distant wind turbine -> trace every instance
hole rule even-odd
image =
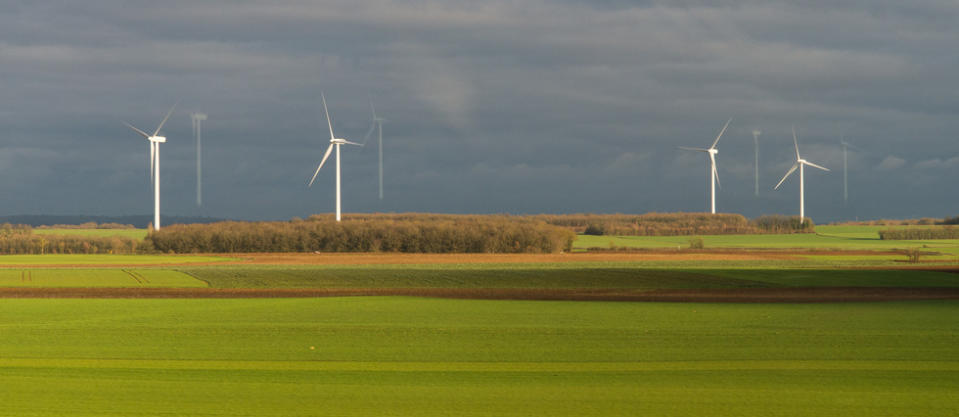
[[[377,118],[371,97],[370,102],[372,117],[370,127],[364,138],[363,146],[364,146],[375,129],[378,130],[378,141],[379,163],[379,199],[383,200],[383,155],[382,132],[382,123],[387,121],[386,119],[378,117]]]
[[[841,135],[840,142],[842,148],[843,156],[843,201],[845,205],[848,201],[848,173],[847,160],[847,152],[849,148],[856,150],[859,150],[859,148],[845,141],[843,135]]]
[[[709,175],[711,201],[710,205],[711,213],[716,214],[715,201],[715,188],[719,182],[718,174],[715,157],[718,152],[716,146],[732,119],[731,117],[726,123],[712,144],[709,148],[701,148],[679,147],[681,149],[708,153],[711,168]]]
[[[159,136],[160,130],[172,114],[177,104],[174,104],[165,117],[158,126],[152,135],[141,130],[126,122],[124,124],[148,140],[150,147],[150,153],[151,177],[154,187],[154,220],[153,224],[154,230],[160,230],[160,168],[159,145],[166,142],[166,137]]]
[[[196,186],[197,202],[197,206],[202,206],[202,157],[201,134],[202,121],[207,120],[207,115],[202,113],[192,113],[191,117],[193,124],[193,130],[196,146],[196,155],[197,181]]]
[[[755,150],[755,160],[754,164],[755,172],[755,196],[759,196],[759,144],[758,139],[761,134],[761,130],[755,128],[752,133],[754,138]]]
[[[362,144],[351,142],[341,138],[335,138],[333,131],[332,124],[325,99],[325,95],[321,92],[322,101],[328,124],[330,136],[330,145],[327,149],[320,163],[309,184],[309,188],[313,184],[320,170],[330,155],[335,145],[336,148],[336,222],[341,221],[341,171],[340,146],[344,144],[363,146]]]
[[[792,130],[796,154],[796,163],[790,168],[782,179],[774,188],[774,190],[779,188],[779,187],[798,167],[800,175],[800,224],[803,224],[804,220],[804,166],[808,165],[825,171],[829,171],[829,169],[815,164],[804,159],[800,156],[798,145],[798,141],[794,126]]]

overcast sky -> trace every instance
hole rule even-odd
[[[306,186],[328,144],[319,93],[325,92],[338,136],[361,142],[370,124],[369,96],[384,119],[385,199],[377,199],[377,149],[373,139],[366,148],[343,148],[343,211],[348,212],[536,213],[706,211],[706,155],[678,150],[677,146],[708,147],[728,118],[734,119],[719,144],[718,211],[745,214],[798,214],[798,176],[771,190],[795,160],[790,127],[796,125],[803,157],[833,171],[806,170],[806,214],[816,220],[959,216],[959,4],[953,0],[761,1],[243,1],[124,1],[90,0],[64,6],[32,1],[4,1],[0,11],[0,214],[151,214],[148,142],[121,124],[124,120],[151,132],[174,101],[181,103],[164,130],[169,142],[161,146],[163,213],[244,219],[286,219],[334,210],[334,170],[325,166],[311,189]],[[195,150],[189,113],[204,111],[204,206],[195,206]],[[860,148],[848,154],[849,202],[843,203],[841,135]],[[753,129],[760,129],[760,197],[754,196]]]

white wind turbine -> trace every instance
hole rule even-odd
[[[150,149],[151,180],[154,186],[154,220],[153,224],[154,230],[160,230],[160,170],[159,143],[166,143],[166,137],[159,136],[160,130],[172,114],[177,104],[174,104],[156,129],[152,135],[148,134],[141,130],[126,122],[123,123],[145,138],[149,141]]]
[[[364,138],[363,146],[365,145],[374,129],[378,130],[378,141],[379,163],[379,199],[383,200],[383,155],[382,132],[382,123],[387,121],[386,119],[378,117],[377,118],[371,97],[370,102],[372,116],[370,129],[369,129]]]
[[[192,113],[191,117],[193,124],[193,132],[196,144],[196,158],[197,180],[196,188],[197,198],[197,206],[202,206],[202,155],[201,138],[202,122],[207,120],[207,115],[202,113]]]
[[[859,148],[845,141],[843,135],[841,135],[840,142],[842,148],[843,156],[843,201],[845,205],[848,200],[848,195],[847,154],[848,149],[850,148],[855,150],[859,150]]]
[[[752,133],[754,138],[755,150],[755,160],[754,164],[755,172],[755,196],[759,196],[759,144],[758,139],[761,134],[761,130],[755,128]]]
[[[800,224],[803,224],[804,220],[804,166],[807,165],[826,171],[831,171],[826,168],[807,161],[800,156],[797,137],[794,126],[792,130],[793,135],[797,161],[787,172],[780,182],[774,188],[775,191],[798,167],[800,175]]]
[[[362,144],[351,142],[341,138],[335,138],[324,95],[321,91],[321,95],[325,113],[328,123],[330,135],[330,145],[326,151],[320,163],[309,184],[311,188],[320,170],[330,155],[335,145],[336,148],[336,220],[338,223],[341,219],[341,173],[340,146],[344,144],[363,146]]]
[[[716,146],[732,119],[730,118],[719,133],[717,137],[709,148],[701,148],[679,147],[681,149],[708,153],[711,166],[710,174],[710,186],[711,202],[710,207],[712,215],[716,213],[715,202],[715,190],[716,186],[719,181],[715,157],[718,152]]]

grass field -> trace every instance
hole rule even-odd
[[[691,304],[493,301],[377,297],[264,300],[5,300],[0,305],[0,415],[116,416],[207,415],[305,416],[328,415],[475,415],[633,416],[638,415],[745,415],[951,416],[959,412],[959,321],[959,303],[940,302],[825,304]]]
[[[886,227],[880,226],[816,226],[816,234],[735,235],[723,235],[701,236],[706,249],[725,248],[791,248],[853,250],[889,250],[911,248],[925,248],[955,256],[959,255],[959,240],[952,239],[916,241],[898,240],[880,240],[877,231]],[[596,236],[580,235],[574,243],[574,250],[584,250],[591,247],[604,248],[618,247],[623,248],[649,248],[670,249],[689,248],[691,236]]]
[[[207,287],[206,283],[181,272],[171,270],[153,269],[25,269],[21,270],[9,269],[0,269],[0,287],[43,287],[47,288],[70,287],[171,287],[184,288]]]
[[[112,237],[116,236],[137,239],[142,239],[146,237],[148,233],[148,229],[47,229],[33,228],[33,234],[40,235],[64,235],[94,237]]]
[[[232,258],[215,256],[169,255],[106,255],[64,254],[50,254],[46,255],[0,255],[0,267],[9,266],[54,265],[64,265],[68,266],[85,265],[152,265],[221,262],[236,260]]]
[[[606,265],[584,264],[455,265],[373,266],[325,266],[321,267],[265,266],[233,266],[183,268],[179,269],[217,288],[574,288],[618,288],[641,289],[674,288],[748,288],[771,287],[959,287],[959,274],[935,271],[801,269],[762,268],[746,269],[666,269],[626,263]]]

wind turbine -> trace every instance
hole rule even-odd
[[[846,204],[848,200],[848,195],[847,154],[847,150],[851,148],[858,151],[859,148],[845,141],[843,135],[841,135],[840,142],[842,148],[843,156],[843,192],[844,204]]]
[[[201,129],[202,121],[207,120],[207,115],[202,113],[192,113],[191,117],[193,124],[193,132],[196,144],[196,157],[197,179],[197,184],[196,188],[197,196],[197,206],[202,206],[202,158],[201,135]]]
[[[754,164],[755,172],[755,196],[759,196],[759,144],[758,139],[761,134],[761,130],[755,128],[752,133],[754,138],[755,150],[755,160]]]
[[[804,166],[807,165],[826,171],[831,171],[826,168],[805,160],[800,155],[794,126],[792,130],[796,154],[796,162],[787,172],[780,182],[774,188],[774,190],[779,188],[780,185],[785,181],[787,177],[795,171],[798,166],[800,175],[800,224],[803,224],[804,220]]]
[[[160,230],[160,168],[159,145],[166,142],[166,137],[159,136],[160,130],[172,114],[177,104],[174,104],[165,117],[158,126],[152,135],[141,130],[126,122],[124,124],[145,138],[149,141],[150,149],[151,180],[154,186],[154,220],[153,224],[154,230]]]
[[[340,146],[344,144],[363,146],[362,144],[351,142],[341,138],[335,138],[330,117],[325,99],[325,95],[321,92],[322,101],[328,124],[330,135],[330,145],[327,149],[320,163],[309,184],[309,188],[313,184],[320,170],[331,153],[335,145],[336,148],[336,222],[341,221],[341,171]]]
[[[715,157],[718,152],[716,146],[732,119],[731,117],[726,123],[712,144],[709,148],[701,148],[679,147],[681,149],[708,153],[711,169],[709,174],[710,178],[710,189],[711,201],[710,206],[712,215],[716,213],[715,204],[715,188],[719,181]]]
[[[375,128],[378,130],[378,140],[379,162],[379,199],[383,200],[383,156],[382,133],[382,123],[387,121],[386,119],[377,117],[372,101],[370,97],[370,103],[372,116],[370,128],[364,138],[363,146],[365,145]]]

